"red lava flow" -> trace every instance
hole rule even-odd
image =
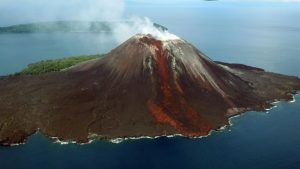
[[[144,39],[148,44],[156,47],[156,61],[157,61],[160,84],[161,85],[158,92],[162,92],[162,99],[150,99],[147,104],[150,112],[159,123],[164,123],[169,125],[176,129],[181,134],[191,137],[207,135],[211,129],[211,127],[205,119],[201,117],[199,113],[194,110],[187,102],[184,98],[183,93],[178,87],[178,84],[170,85],[170,75],[167,57],[163,49],[163,45],[161,41],[153,39]],[[184,119],[185,123],[182,122]]]

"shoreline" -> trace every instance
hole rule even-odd
[[[192,139],[199,139],[203,138],[208,137],[214,133],[212,132],[222,132],[227,129],[229,130],[227,131],[232,131],[229,128],[233,126],[233,124],[232,120],[235,118],[239,117],[245,113],[250,112],[252,111],[246,111],[228,118],[228,124],[226,124],[216,129],[211,129],[207,135],[192,137],[187,137],[181,134],[164,135],[154,136],[146,136],[126,137],[122,137],[111,139],[101,139],[101,135],[96,134],[94,133],[90,133],[88,137],[88,142],[84,143],[80,143],[76,141],[72,140],[62,140],[57,137],[53,137],[47,136],[42,133],[41,133],[39,127],[33,135],[36,134],[40,133],[44,136],[52,141],[52,143],[62,145],[74,144],[81,145],[87,145],[93,143],[93,142],[103,140],[101,141],[106,141],[113,144],[118,144],[122,143],[126,141],[134,140],[149,139],[155,139],[164,137],[169,138],[180,137]],[[269,111],[273,109],[278,107],[277,103],[278,104],[286,102],[287,103],[295,103],[296,101],[296,97],[297,97],[299,93],[297,92],[298,93],[292,95],[292,99],[290,100],[280,100],[276,99],[272,102],[271,103],[271,107],[265,109],[264,113],[269,114]],[[23,141],[24,142],[9,144],[2,144],[2,146],[14,147],[17,146],[26,144],[27,138]]]
[[[288,103],[295,103],[296,101],[296,97],[298,94],[299,93],[292,95],[292,100],[288,101]]]
[[[214,132],[222,132],[233,125],[232,119],[239,117],[243,114],[248,112],[250,111],[246,111],[246,112],[241,113],[228,118],[228,124],[224,124],[226,125],[220,127],[217,129],[210,130],[208,134],[203,136],[193,137],[186,137],[181,134],[167,135],[156,136],[152,137],[148,136],[132,137],[118,138],[106,140],[114,144],[118,144],[123,142],[126,141],[130,140],[149,139],[154,139],[164,137],[170,138],[177,137],[183,137],[193,139],[199,139],[204,138],[209,136]],[[270,110],[271,110],[278,107],[279,106],[275,104],[285,103],[283,102],[291,103],[295,103],[296,101],[296,96],[298,95],[298,91],[297,93],[292,95],[292,100],[282,100],[276,99],[270,104],[274,106],[269,107],[271,108],[266,108],[265,111],[266,114],[268,114]],[[227,131],[231,131],[230,129]]]

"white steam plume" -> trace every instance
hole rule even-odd
[[[120,43],[126,40],[132,36],[138,33],[146,34],[150,34],[154,37],[162,41],[169,40],[179,39],[180,38],[175,35],[170,33],[166,30],[161,30],[154,26],[154,24],[150,19],[146,17],[142,18],[138,17],[131,17],[128,22],[124,22],[116,23],[113,27],[113,32],[112,32],[116,40]]]
[[[13,24],[44,21],[63,20],[71,20],[94,21],[104,21],[111,23],[112,33],[117,42],[121,43],[137,33],[151,34],[155,37],[161,40],[177,39],[178,37],[166,31],[159,31],[148,18],[143,18],[135,16],[125,16],[125,0],[67,0],[69,1],[55,0],[0,0],[0,24]]]

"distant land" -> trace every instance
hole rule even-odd
[[[28,67],[16,75],[0,77],[0,145],[11,145],[24,143],[28,137],[37,131],[49,137],[68,142],[87,143],[95,139],[116,139],[178,135],[193,138],[207,135],[213,130],[217,130],[228,124],[228,118],[249,111],[265,111],[271,107],[273,102],[283,100],[287,101],[293,99],[293,95],[300,89],[300,79],[297,77],[268,72],[262,69],[240,64],[223,63],[214,61],[183,39],[173,39],[161,40],[149,34],[138,34],[128,40],[102,57],[94,56],[90,57],[86,56],[39,62]]]
[[[42,22],[32,23],[13,25],[5,27],[0,27],[0,34],[7,33],[85,33],[83,32],[90,33],[108,33],[112,31],[112,26],[119,22],[112,22],[90,21],[55,21],[53,22]],[[159,24],[155,23],[153,23],[154,26],[159,29],[164,31],[169,29]],[[128,21],[123,23],[132,24],[132,23]]]

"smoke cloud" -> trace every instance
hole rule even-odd
[[[94,21],[103,21],[111,23],[112,35],[119,44],[132,36],[138,33],[151,34],[155,37],[162,40],[173,39],[177,39],[178,37],[166,31],[161,31],[157,29],[149,18],[136,16],[132,16],[125,15],[125,0],[67,0],[69,1],[55,0],[0,0],[0,24],[10,23],[9,21],[14,21],[12,24],[47,21],[62,20],[71,20]]]
[[[113,26],[113,34],[116,40],[120,43],[124,41],[130,37],[138,33],[146,34],[150,34],[154,37],[158,39],[163,41],[166,40],[171,40],[178,39],[180,38],[173,34],[172,34],[165,30],[161,30],[155,27],[153,22],[148,18],[146,17],[142,18],[138,17],[131,17],[128,23],[119,23]]]

